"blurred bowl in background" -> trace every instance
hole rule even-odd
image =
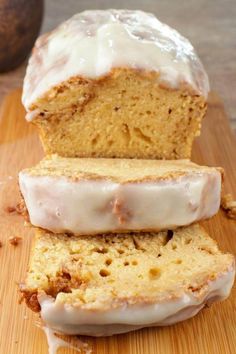
[[[30,52],[38,35],[41,25],[43,17],[44,4],[44,0],[0,0],[0,73],[12,70],[21,64],[26,58]]]

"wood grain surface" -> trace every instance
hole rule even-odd
[[[30,227],[26,227],[21,217],[14,212],[10,213],[8,208],[16,205],[20,197],[17,184],[17,175],[20,170],[37,162],[44,155],[35,129],[24,121],[24,111],[20,102],[20,91],[15,91],[4,100],[0,112],[0,240],[2,244],[0,251],[0,354],[47,354],[47,344],[45,336],[42,330],[38,325],[38,316],[26,308],[25,304],[19,305],[19,294],[17,290],[17,284],[24,279],[30,248],[32,233]],[[221,304],[216,304],[202,312],[192,319],[169,327],[146,329],[123,335],[97,339],[89,338],[84,338],[91,346],[94,354],[210,354],[236,354],[236,288],[234,287],[230,298]],[[236,144],[234,136],[230,130],[221,102],[216,94],[210,94],[208,113],[203,125],[202,136],[196,140],[193,153],[193,161],[200,163],[223,166],[226,172],[225,187],[227,192],[232,192],[236,197]],[[212,219],[203,223],[210,233],[218,242],[222,250],[236,254],[236,225],[235,221],[227,219],[222,211]],[[11,245],[8,239],[14,235],[23,238],[17,246]],[[58,353],[74,353],[76,352],[69,349],[62,349]]]

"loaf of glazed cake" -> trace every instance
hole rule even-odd
[[[65,158],[54,155],[45,158],[36,166],[20,172],[19,177],[19,185],[27,207],[30,220],[33,225],[55,232],[64,232],[76,234],[95,234],[107,232],[138,231],[171,229],[211,217],[219,210],[221,191],[221,176],[222,170],[212,167],[199,166],[187,160],[176,160],[172,161],[164,160],[117,159],[89,158]]]
[[[34,311],[39,312],[44,323],[58,333],[103,336],[126,332],[145,327],[152,326],[169,325],[189,318],[197,314],[203,307],[216,301],[225,299],[229,294],[234,280],[235,268],[233,255],[221,253],[216,244],[199,225],[195,224],[189,227],[177,229],[176,231],[163,231],[158,234],[148,233],[95,236],[69,236],[62,234],[49,234],[42,230],[37,230],[34,246],[31,251],[31,258],[25,284],[21,286],[23,296],[28,306]]]
[[[105,157],[159,159],[171,159],[190,158],[193,140],[200,132],[202,118],[205,116],[209,86],[207,75],[194,49],[188,40],[182,36],[178,32],[157,20],[154,15],[140,11],[122,10],[93,10],[77,14],[50,33],[45,34],[38,39],[29,62],[23,88],[23,103],[27,111],[26,119],[37,125],[46,154],[56,153],[66,157]]]

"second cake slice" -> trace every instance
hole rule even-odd
[[[190,224],[199,220],[209,218],[217,212],[220,204],[221,184],[221,170],[214,168],[199,166],[187,160],[170,161],[148,160],[110,159],[63,158],[54,155],[44,159],[35,167],[22,171],[19,176],[20,187],[29,215],[31,223],[36,226],[47,229],[53,232],[67,232],[75,234],[95,234],[107,232],[136,231],[159,231],[165,229],[171,229]]]

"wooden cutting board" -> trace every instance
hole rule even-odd
[[[37,326],[38,316],[26,308],[25,304],[18,305],[20,296],[17,290],[17,283],[24,279],[30,248],[32,232],[29,227],[25,227],[22,218],[13,212],[9,213],[9,207],[15,206],[20,198],[17,185],[17,173],[23,168],[35,164],[44,155],[35,128],[24,120],[24,110],[20,102],[21,91],[17,90],[10,94],[2,104],[0,112],[0,240],[2,244],[0,251],[0,354],[47,354],[47,343],[43,331]],[[221,304],[217,304],[208,309],[204,310],[194,318],[170,327],[145,329],[123,335],[97,339],[89,338],[85,339],[92,347],[94,354],[213,354],[236,354],[236,288],[234,288],[229,299]],[[210,94],[208,115],[204,121],[202,135],[196,141],[193,153],[193,160],[199,163],[224,167],[226,172],[225,187],[227,192],[232,192],[236,198],[236,141],[231,131],[221,102],[216,94]],[[236,254],[236,225],[235,221],[227,219],[222,211],[216,216],[204,224],[210,233],[218,242],[222,250]],[[16,246],[10,244],[8,239],[12,236],[22,236],[22,241]],[[70,349],[62,349],[58,353],[77,353]]]

